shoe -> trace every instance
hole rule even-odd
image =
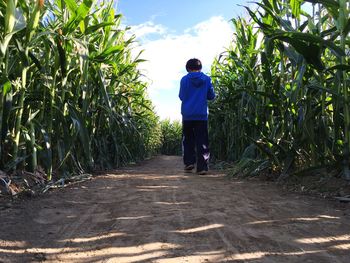
[[[197,174],[200,175],[206,175],[208,171],[204,170],[202,171],[198,171]]]
[[[184,170],[187,172],[192,172],[193,168],[194,170],[194,165],[189,165],[185,166]]]

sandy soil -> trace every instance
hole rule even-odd
[[[89,181],[60,190],[52,191],[40,197],[17,202],[10,207],[0,206],[0,262],[167,262],[350,262],[350,205],[308,196],[285,192],[272,183],[232,180],[217,172],[204,176],[182,173],[181,158],[160,156],[141,165],[114,171]]]

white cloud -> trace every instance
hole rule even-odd
[[[211,64],[216,57],[228,47],[232,39],[233,29],[230,23],[220,16],[216,16],[187,29],[181,35],[173,35],[164,26],[155,24],[152,22],[147,22],[138,26],[132,27],[132,31],[138,38],[141,46],[136,49],[144,49],[144,53],[142,54],[142,58],[148,60],[141,65],[145,75],[150,79],[149,93],[158,113],[161,118],[180,119],[180,102],[177,96],[173,96],[179,88],[179,82],[182,76],[186,74],[185,65],[188,59],[195,57],[201,59],[203,66],[203,72],[209,73]],[[160,36],[155,40],[151,38],[150,33],[156,33]],[[172,97],[166,97],[167,91]]]
[[[132,27],[131,33],[136,35],[135,36],[140,40],[148,40],[143,38],[150,34],[157,34],[161,35],[165,34],[167,29],[163,26],[158,24],[156,25],[151,21],[146,22],[146,23],[138,25]]]

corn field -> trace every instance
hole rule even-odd
[[[151,103],[146,94],[146,85],[141,79],[141,74],[137,68],[142,59],[132,57],[130,48],[135,38],[126,36],[126,29],[121,27],[121,15],[116,13],[113,1],[84,0],[80,1],[66,0],[0,0],[0,89],[0,169],[8,172],[17,169],[25,169],[31,172],[42,168],[47,174],[49,179],[56,172],[64,175],[68,173],[85,171],[97,168],[109,168],[146,157],[159,147],[160,139],[160,128]]]
[[[8,172],[18,169],[32,171],[43,169],[50,179],[54,173],[67,174],[114,167],[149,156],[159,149],[164,153],[179,154],[180,123],[160,122],[146,93],[147,84],[143,82],[138,66],[143,60],[131,54],[133,39],[126,34],[127,29],[121,27],[121,14],[116,13],[114,1],[84,0],[80,1],[66,0],[1,0],[0,8],[0,169]],[[238,162],[236,170],[247,174],[255,174],[265,170],[277,171],[284,175],[312,170],[320,167],[339,170],[339,174],[349,179],[350,147],[349,57],[350,5],[346,0],[264,0],[256,4],[256,8],[246,8],[251,18],[232,19],[235,31],[231,46],[215,60],[212,66],[212,78],[218,97],[210,106],[210,132],[212,153],[217,159]]]
[[[337,169],[341,175],[349,179],[350,125],[349,77],[350,25],[350,2],[345,0],[265,0],[255,4],[256,8],[246,8],[250,16],[249,19],[240,18],[232,19],[235,31],[231,46],[214,61],[212,68],[213,80],[218,96],[215,102],[211,104],[210,129],[212,150],[217,159],[237,161],[238,165],[234,173],[239,171],[248,174],[256,174],[265,170],[278,170],[282,175],[296,174],[320,168]]]
[[[177,120],[171,121],[169,119],[165,119],[165,120],[160,121],[161,133],[161,145],[160,152],[161,154],[170,155],[181,155],[182,153],[182,124],[178,121]]]

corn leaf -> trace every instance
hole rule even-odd
[[[72,16],[75,16],[78,8],[78,6],[75,0],[64,0],[64,2],[66,5],[69,11]]]
[[[93,3],[93,0],[84,0],[79,6],[76,10],[75,14],[71,14],[71,16],[69,20],[63,29],[63,32],[65,35],[71,33],[79,26],[80,22],[84,20],[88,14]]]
[[[114,25],[114,22],[102,22],[104,23],[100,23],[96,25],[90,26],[87,28],[86,27],[85,34],[87,35],[95,32],[99,29],[101,28],[105,28],[105,27]]]
[[[302,41],[309,44],[323,45],[328,48],[336,55],[340,57],[345,56],[345,52],[339,47],[332,42],[324,39],[320,37],[309,33],[293,32],[289,32],[277,30],[276,31],[270,34],[269,33],[269,37],[283,40],[288,40],[292,42],[299,43]]]
[[[300,19],[301,5],[301,0],[290,0],[290,4],[292,9],[292,12],[293,16],[299,20]]]

